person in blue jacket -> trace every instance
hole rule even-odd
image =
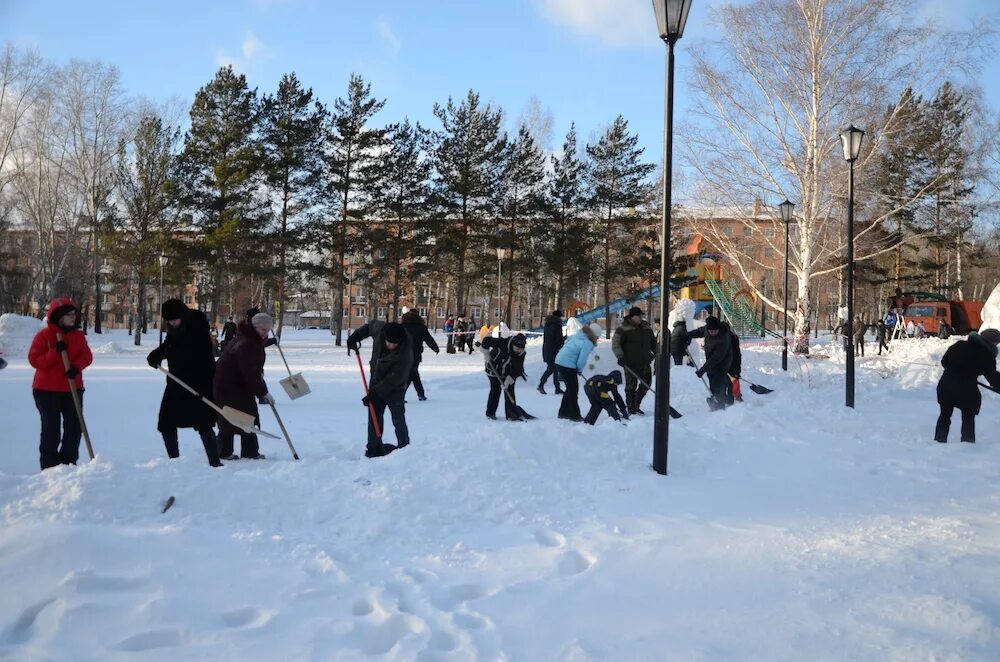
[[[558,418],[576,421],[583,421],[578,401],[579,385],[578,376],[582,374],[590,355],[597,343],[597,336],[589,326],[583,325],[574,317],[569,319],[567,323],[567,340],[556,356],[555,363],[559,372],[559,378],[564,384],[564,391],[560,405]]]

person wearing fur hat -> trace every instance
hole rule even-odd
[[[236,339],[223,352],[217,364],[213,383],[215,402],[219,407],[229,406],[255,417],[254,425],[259,427],[258,399],[266,403],[274,403],[273,397],[268,391],[263,375],[265,343],[273,324],[272,318],[263,312],[253,316],[250,322],[242,321],[238,324]],[[221,460],[253,459],[266,459],[260,452],[256,434],[245,432],[228,421],[220,415],[218,419],[219,429],[219,453]],[[234,438],[238,433],[241,441],[241,450],[239,458],[234,453]]]
[[[579,392],[579,378],[587,364],[589,357],[597,343],[597,335],[591,326],[581,324],[574,316],[567,321],[567,340],[556,356],[555,362],[558,369],[560,378],[564,386],[564,391],[558,414],[559,418],[578,422],[583,420],[579,406],[578,398]]]
[[[699,379],[707,374],[711,395],[708,399],[709,406],[712,411],[723,409],[729,404],[730,386],[729,376],[733,360],[733,341],[728,324],[713,316],[708,316],[703,327],[687,333],[688,340],[695,338],[704,338],[705,363],[695,372]]]
[[[971,332],[967,339],[954,343],[944,354],[941,361],[944,371],[937,386],[937,399],[940,409],[935,429],[935,441],[946,444],[954,408],[961,410],[961,442],[975,443],[975,418],[981,408],[981,395],[977,382],[978,376],[983,376],[992,388],[1000,390],[1000,374],[997,370],[996,363],[1000,341],[1000,331],[993,329],[983,329],[979,333]]]
[[[147,363],[156,369],[166,359],[170,372],[205,398],[212,399],[215,362],[208,320],[204,313],[189,308],[179,299],[169,299],[161,305],[161,315],[166,324],[166,334],[164,342],[147,356]],[[160,405],[157,428],[162,435],[168,458],[179,458],[178,428],[194,428],[201,438],[210,466],[221,467],[215,433],[216,413],[199,398],[171,379],[166,378],[166,386]]]
[[[592,407],[583,421],[593,426],[602,411],[606,411],[614,420],[629,419],[629,412],[626,405],[618,391],[618,386],[622,385],[622,374],[620,370],[613,370],[607,375],[594,375],[585,382],[584,390]]]
[[[79,311],[69,298],[55,298],[48,305],[47,325],[34,336],[28,352],[28,362],[35,370],[32,386],[33,397],[41,418],[40,451],[40,466],[42,470],[62,464],[76,464],[79,458],[79,449],[82,433],[82,426],[70,392],[70,380],[74,383],[79,394],[81,409],[83,404],[84,385],[82,371],[92,363],[93,357],[84,333],[80,329]],[[62,352],[66,352],[70,365],[68,371],[64,366]],[[62,341],[56,334],[62,334]]]
[[[495,421],[499,401],[503,396],[505,411],[505,419],[512,421],[523,420],[517,408],[515,387],[516,379],[525,377],[524,368],[526,337],[519,333],[506,338],[486,337],[479,344],[486,359],[485,369],[489,378],[490,388],[486,410],[486,417]]]
[[[647,386],[652,380],[651,364],[656,353],[656,339],[652,327],[643,318],[644,314],[641,308],[632,306],[623,322],[615,330],[612,339],[612,348],[619,364],[625,370],[625,399],[630,414],[644,414],[640,408],[641,403],[648,390]]]
[[[420,316],[419,312],[415,310],[409,310],[401,317],[401,323],[410,338],[413,355],[413,361],[410,378],[420,401],[427,400],[419,373],[419,365],[422,361],[423,348],[425,343],[435,354],[439,354],[439,347],[429,331],[426,324]]]
[[[373,348],[369,394],[362,398],[362,403],[366,408],[373,407],[379,430],[385,435],[384,420],[385,409],[389,408],[396,435],[397,445],[386,444],[379,435],[370,414],[368,422],[368,441],[365,455],[369,458],[381,457],[409,444],[408,427],[405,418],[405,393],[409,384],[413,355],[408,334],[401,324],[393,322],[388,323],[372,321],[368,325],[378,352]],[[352,334],[354,348],[356,352],[359,340]],[[349,338],[349,351],[352,343]]]
[[[546,369],[541,376],[537,391],[546,395],[544,385],[547,379],[552,376],[556,395],[563,392],[560,385],[558,371],[555,362],[556,356],[565,342],[565,337],[563,333],[563,315],[561,310],[554,310],[550,315],[545,317],[544,322],[543,346],[542,351],[543,360],[546,365]]]

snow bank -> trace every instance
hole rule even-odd
[[[16,358],[22,358],[26,357],[28,349],[34,336],[44,325],[43,321],[33,317],[20,315],[12,313],[6,313],[0,316],[0,354],[9,360]]]
[[[991,328],[996,329],[1000,329],[1000,283],[992,292],[984,305],[981,315],[982,322],[981,329]]]

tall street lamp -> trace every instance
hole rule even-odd
[[[162,309],[163,299],[163,282],[164,268],[166,265],[168,260],[161,248],[161,253],[159,257],[160,271],[159,298],[159,304]],[[163,341],[163,325],[162,315],[157,315],[159,331],[159,341],[161,345]]]
[[[502,282],[502,261],[505,251],[501,246],[496,249],[496,253],[498,260],[498,297],[497,308],[498,312],[497,317],[497,324],[498,330],[502,314],[502,292],[501,288]]]
[[[666,59],[664,129],[662,210],[659,311],[662,328],[666,328],[669,302],[669,282],[672,269],[672,258],[670,251],[672,192],[671,188],[672,170],[673,81],[674,67],[674,45],[682,36],[693,0],[653,0],[653,7],[660,37],[667,45]],[[670,382],[670,367],[669,352],[660,349],[657,358],[653,451],[653,468],[659,474],[666,475],[669,434]]]
[[[854,243],[854,165],[860,154],[862,142],[865,132],[851,125],[840,134],[845,159],[849,164],[849,176],[847,230],[848,235],[847,240],[847,318],[846,322],[848,338],[846,356],[846,406],[853,409],[855,400],[854,347],[853,329],[854,323],[854,274],[855,266]]]
[[[788,345],[787,337],[788,329],[788,285],[789,263],[789,229],[793,216],[794,204],[787,200],[779,204],[780,214],[785,226],[785,241],[784,290],[784,298],[783,311],[784,315],[782,365],[782,370],[787,371]]]

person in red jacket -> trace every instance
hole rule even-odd
[[[84,389],[82,371],[92,363],[93,357],[85,336],[79,326],[79,311],[70,299],[57,298],[49,303],[46,327],[36,334],[29,349],[28,358],[30,365],[36,369],[32,385],[34,399],[41,418],[40,453],[40,465],[42,470],[61,464],[77,464],[82,427],[70,393],[70,379],[75,383],[82,407]],[[66,371],[61,354],[65,350],[71,367]],[[57,332],[62,334],[63,340],[58,340]]]

